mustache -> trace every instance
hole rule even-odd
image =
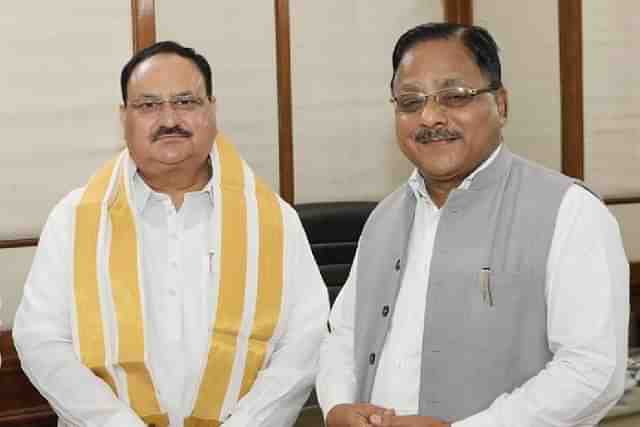
[[[422,144],[427,144],[434,141],[439,140],[447,140],[460,138],[463,136],[460,132],[443,128],[432,129],[430,128],[421,127],[415,134],[415,142]]]
[[[154,133],[152,136],[152,141],[154,142],[164,136],[172,136],[187,137],[191,137],[193,133],[188,130],[184,129],[180,126],[176,126],[169,128],[164,126],[160,126]]]

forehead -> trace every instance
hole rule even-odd
[[[484,84],[486,80],[478,66],[475,62],[471,52],[457,39],[446,39],[442,40],[434,40],[418,43],[408,50],[403,56],[398,69],[396,85],[413,85],[432,90],[447,86],[464,84],[465,85],[478,86]]]
[[[190,91],[196,93],[205,92],[205,87],[204,78],[195,64],[188,59],[172,54],[159,54],[147,59],[136,66],[132,73],[127,86],[129,93],[131,97],[138,95],[148,94],[159,95],[168,95]]]

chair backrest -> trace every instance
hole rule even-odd
[[[320,271],[329,291],[330,301],[332,305],[348,276],[355,253],[358,240],[368,216],[376,205],[376,202],[328,202],[326,203],[314,203],[300,204],[295,206],[310,243],[314,257],[319,266]]]

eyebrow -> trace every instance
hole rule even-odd
[[[159,95],[155,94],[144,93],[136,97],[134,98],[136,99],[161,99],[163,98]],[[186,90],[175,94],[171,94],[170,97],[180,97],[194,95],[194,92],[190,90]]]
[[[436,90],[452,87],[467,86],[467,83],[463,79],[459,78],[447,78],[445,79],[440,79],[435,81]],[[425,92],[425,86],[420,82],[407,82],[403,83],[399,86],[399,90],[408,91]]]
[[[188,90],[186,91],[181,92],[171,95],[172,96],[176,97],[189,96],[194,95],[194,92],[190,90]]]
[[[162,98],[158,95],[150,94],[142,94],[136,97],[132,97],[135,99],[158,99]]]
[[[443,87],[459,86],[463,86],[466,84],[464,80],[460,78],[452,78],[454,79],[449,78],[451,79],[446,79],[439,81],[437,81],[438,86]]]

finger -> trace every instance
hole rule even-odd
[[[390,410],[385,410],[383,414],[383,418],[382,427],[391,427],[392,425],[393,419],[395,415],[395,411],[392,409],[388,409]]]
[[[387,409],[380,413],[375,413],[369,416],[369,421],[373,426],[378,427],[391,427],[394,415],[396,411]]]
[[[381,415],[377,413],[375,413],[369,416],[369,421],[372,425],[377,426],[383,426],[384,418],[383,420],[384,415]]]
[[[367,418],[359,416],[357,421],[356,424],[357,427],[377,427],[377,426],[370,424],[370,423]]]

